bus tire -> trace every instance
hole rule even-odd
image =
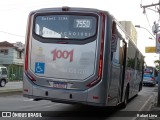
[[[139,91],[143,90],[142,89],[142,81],[139,85]]]
[[[127,105],[128,101],[128,97],[129,93],[128,95],[129,91],[128,86],[125,92],[125,97],[123,102],[121,106],[121,108],[125,108]]]

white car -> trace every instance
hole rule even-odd
[[[7,68],[3,66],[0,66],[0,87],[4,87],[8,81],[7,72]]]

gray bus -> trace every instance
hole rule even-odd
[[[49,8],[32,11],[29,15],[26,36],[25,59],[25,63],[23,81],[23,93],[24,97],[32,98],[35,100],[49,100],[54,102],[69,103],[74,103],[97,106],[115,106],[121,104],[125,107],[129,99],[137,94],[142,89],[143,69],[143,56],[121,26],[109,12],[95,9],[85,8],[77,8],[64,7],[60,8]]]

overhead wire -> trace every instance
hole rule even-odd
[[[24,36],[15,34],[3,31],[0,31],[2,33],[11,35],[19,37],[26,37]]]
[[[145,8],[151,10],[155,12],[159,12],[158,11],[150,8]]]
[[[152,28],[150,24],[148,16],[146,12],[144,13],[146,16],[146,18],[150,28],[152,31]]]
[[[12,7],[8,8],[0,8],[1,11],[5,10],[6,11],[11,11],[15,9],[22,9],[20,8],[24,9],[28,9],[34,7],[43,6],[41,5],[45,6],[48,5],[46,6],[51,5],[49,3],[43,4],[45,3],[37,3],[39,4],[29,5],[30,6],[23,4],[18,4],[20,5],[16,4],[18,5],[14,4],[16,5],[12,5]],[[0,30],[0,33],[8,34],[14,36],[20,37],[24,37],[26,36],[19,35],[12,33],[7,32],[2,30]]]
[[[148,17],[147,13],[145,9],[147,9],[151,10],[155,12],[159,12],[155,10],[150,8],[143,8],[142,5],[142,0],[141,0],[141,4],[140,4],[143,9],[144,9],[143,13],[145,14],[148,24],[151,30],[152,30],[152,28]]]
[[[6,10],[6,11],[10,11],[16,9],[28,9],[41,6],[49,6],[52,4],[48,3],[39,3],[37,4],[28,5],[24,4],[17,4],[13,5],[9,8],[5,7],[6,8],[0,8],[1,11]]]
[[[148,9],[153,11],[156,12],[154,13],[159,12],[155,10],[150,8],[144,8],[142,5],[142,0],[141,0],[141,4],[140,5],[142,9],[143,7],[143,12],[145,15],[150,29],[152,32],[152,28],[148,17],[147,13],[145,9]]]

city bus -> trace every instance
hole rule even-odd
[[[144,70],[143,81],[143,85],[150,85],[155,86],[156,84],[157,82],[158,84],[158,71],[155,67],[151,66],[146,66]]]
[[[114,106],[121,105],[125,107],[129,99],[138,94],[138,92],[142,89],[143,71],[143,56],[129,36],[127,34],[124,29],[114,17],[109,12],[101,10],[89,8],[58,7],[60,8],[46,8],[33,11],[29,14],[27,27],[25,47],[25,58],[23,82],[23,97],[31,98],[36,101],[43,100],[47,100],[60,103],[89,105],[94,106]]]

